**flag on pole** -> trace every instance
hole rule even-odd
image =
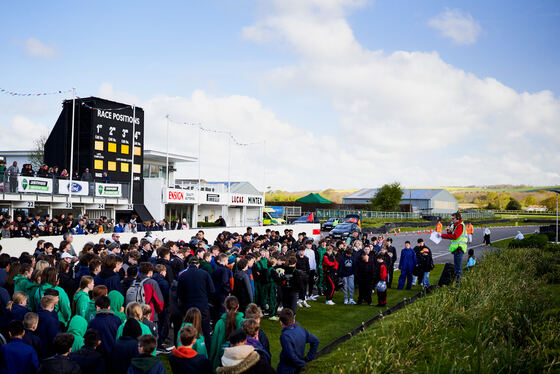
[[[310,213],[307,218],[307,222],[308,221],[312,223],[314,220],[314,218],[313,213]]]

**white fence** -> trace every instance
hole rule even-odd
[[[211,245],[220,232],[226,231],[242,233],[246,233],[246,227],[213,227],[211,228],[206,228],[183,230],[155,231],[150,233],[153,238],[166,239],[175,241],[182,240],[188,242],[199,230],[203,230],[206,238]],[[53,243],[57,248],[62,240],[62,236],[45,236],[31,240],[24,238],[16,238],[2,239],[0,242],[3,248],[2,252],[17,257],[23,252],[33,253],[36,247],[36,243],[40,239]],[[266,229],[278,231],[283,235],[285,229],[293,229],[296,237],[299,232],[306,232],[307,236],[312,238],[317,241],[320,236],[320,224],[305,223],[307,224],[284,225],[274,226],[253,226],[253,233],[264,234]],[[110,239],[111,233],[106,234],[74,235],[73,246],[78,253],[84,245],[89,242],[98,243],[101,238]],[[128,243],[132,237],[136,236],[140,239],[145,236],[145,232],[137,233],[120,233],[120,243]]]

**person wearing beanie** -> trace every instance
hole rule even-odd
[[[222,367],[217,368],[217,374],[238,374],[242,373],[251,374],[260,374],[275,373],[275,372],[271,365],[263,359],[251,345],[247,345],[247,335],[241,328],[231,333],[229,337],[230,347],[224,349],[224,353],[221,359]]]
[[[130,366],[131,359],[138,356],[138,339],[142,334],[142,330],[139,322],[133,318],[128,318],[125,323],[122,331],[122,335],[117,339],[113,347],[110,358],[110,372],[117,374],[125,374]]]

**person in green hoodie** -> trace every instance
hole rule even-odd
[[[111,290],[113,291],[109,292],[108,296],[110,300],[110,306],[113,313],[121,319],[121,322],[126,322],[126,317],[124,313],[123,314],[124,309],[123,305],[124,303],[124,297],[120,292],[116,290]]]
[[[253,275],[255,283],[255,300],[257,305],[264,309],[266,302],[267,298],[266,281],[266,273],[268,269],[268,259],[269,255],[267,250],[263,248],[260,251],[255,253],[257,256],[256,260],[253,266]]]
[[[36,290],[39,285],[37,283],[30,281],[33,271],[31,264],[27,264],[22,264],[18,273],[14,278],[14,292],[21,292],[25,293],[28,297],[29,302],[27,306],[32,311],[32,299]]]
[[[88,326],[88,322],[82,316],[76,315],[70,320],[67,333],[68,333],[74,336],[74,341],[72,347],[72,352],[79,350],[84,344],[84,340],[83,338]]]
[[[214,370],[220,365],[222,356],[225,348],[229,346],[229,343],[226,338],[234,331],[241,328],[241,324],[244,320],[244,314],[238,311],[239,307],[239,300],[234,296],[228,296],[225,301],[225,307],[226,311],[218,321],[215,326],[213,335],[212,335],[210,359]]]
[[[158,358],[153,356],[155,355],[157,342],[155,337],[151,335],[142,335],[139,339],[138,349],[140,355],[131,359],[131,364],[126,374],[167,374],[164,366]]]
[[[317,249],[317,258],[319,259],[317,269],[317,270],[318,279],[317,284],[318,293],[321,297],[324,293],[324,289],[325,285],[324,280],[324,276],[323,267],[321,266],[322,262],[322,260],[326,252],[326,240],[323,239],[319,241],[319,245]]]
[[[192,347],[198,354],[208,358],[208,355],[204,337],[202,333],[202,323],[201,325],[202,318],[200,310],[194,307],[189,309],[188,309],[184,318],[181,326],[180,331],[186,326],[192,326],[198,331],[198,335],[194,344]],[[182,345],[180,337],[180,332],[177,341],[177,347],[183,346]]]
[[[74,313],[88,320],[89,314],[88,312],[90,308],[90,298],[89,293],[93,290],[94,286],[94,281],[93,277],[85,275],[81,277],[80,282],[79,288],[75,294],[73,298],[74,306]]]
[[[33,298],[34,305],[40,305],[40,301],[46,290],[52,288],[59,292],[59,300],[55,309],[57,312],[59,321],[66,327],[71,317],[71,308],[70,301],[67,294],[62,288],[58,286],[58,274],[56,268],[52,267],[48,267],[42,271],[41,278],[41,285],[36,291]]]
[[[138,321],[141,327],[142,335],[151,335],[151,331],[148,326],[141,322],[143,318],[143,313],[142,309],[141,304],[136,302],[132,302],[127,305],[126,310],[126,318],[132,318]],[[117,331],[116,340],[118,340],[122,334],[126,320],[119,327]]]

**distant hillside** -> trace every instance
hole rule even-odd
[[[546,186],[508,185],[491,185],[489,186],[461,186],[439,187],[402,187],[415,189],[428,188],[440,188],[445,189],[455,196],[459,203],[461,208],[466,208],[483,207],[487,199],[488,193],[494,193],[500,195],[508,196],[517,200],[522,203],[533,201],[537,204],[546,199],[556,195],[552,192],[544,190],[555,186]],[[276,202],[285,202],[294,201],[312,192],[321,194],[324,197],[338,204],[342,204],[342,198],[359,190],[357,189],[336,190],[330,189],[318,190],[296,191],[292,192],[278,190],[266,193],[266,202],[270,204]]]
[[[357,191],[357,189],[341,190],[327,189],[325,190],[319,190],[299,191],[293,192],[277,190],[278,191],[267,192],[266,197],[266,202],[270,203],[282,201],[294,201],[310,193],[318,193],[325,198],[339,204],[343,203],[342,202],[342,198],[352,193]]]

